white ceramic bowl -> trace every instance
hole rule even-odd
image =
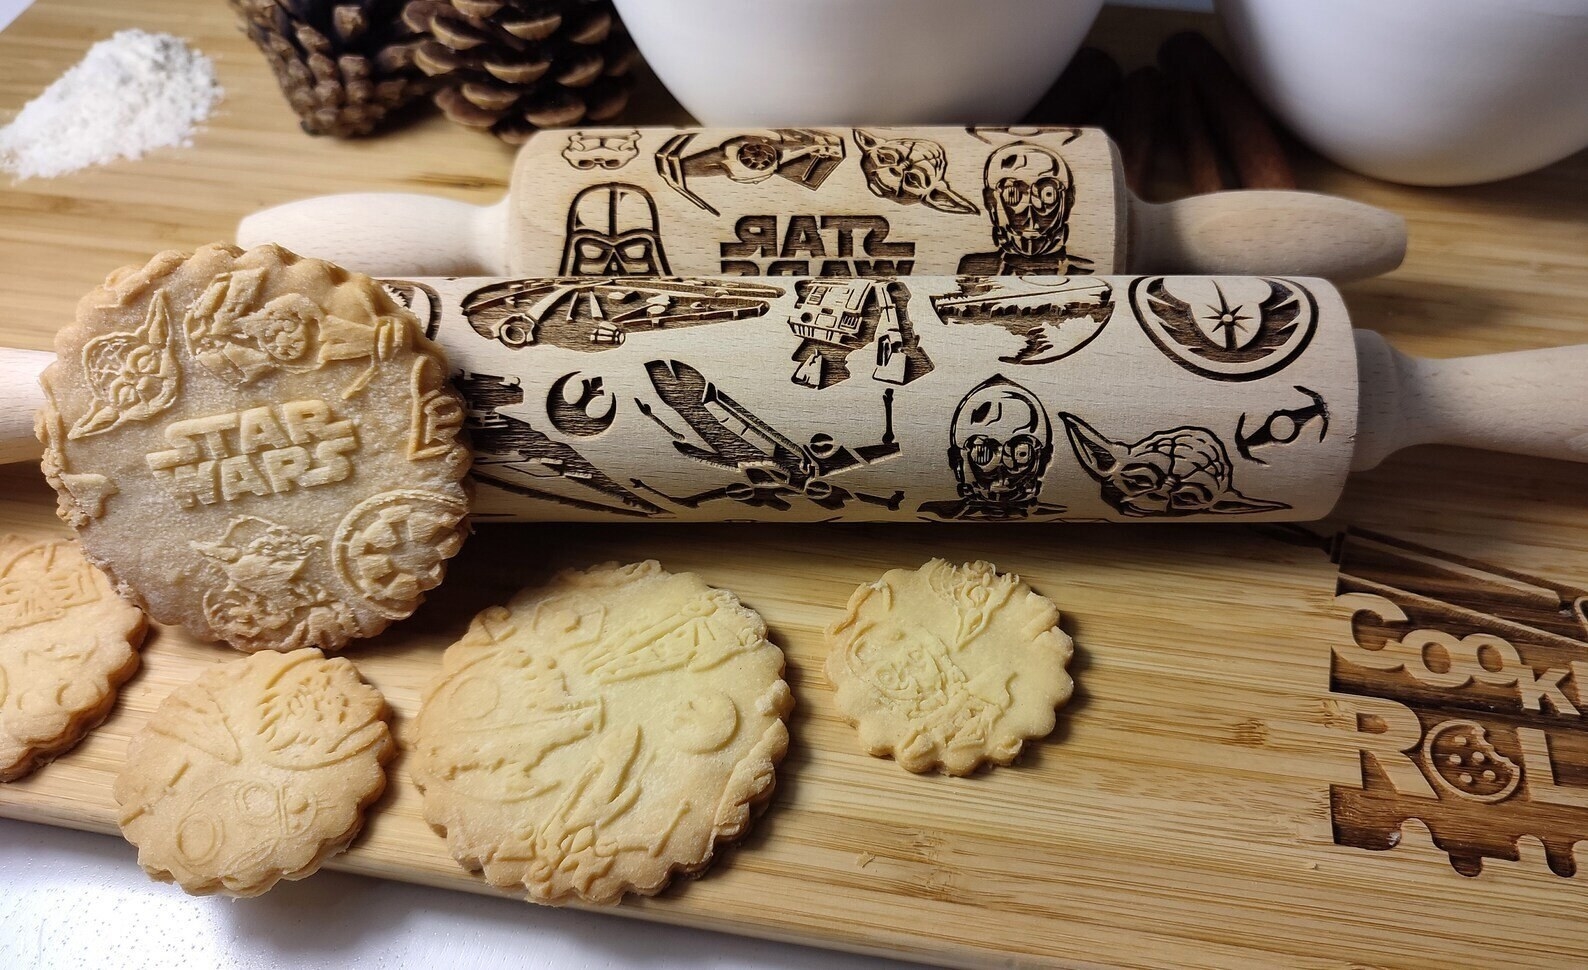
[[[1471,184],[1509,177],[1551,164],[1588,146],[1588,0],[1217,0],[1217,8],[1237,56],[1258,93],[1281,119],[1321,153],[1354,170],[1393,181],[1427,185]]]
[[[616,0],[622,18],[656,75],[703,125],[738,126],[945,123],[1007,124],[1018,121],[1052,85],[1087,33],[1104,0]]]

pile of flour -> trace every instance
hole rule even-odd
[[[155,148],[191,144],[192,134],[222,96],[210,59],[175,37],[130,28],[94,45],[85,57],[21,110],[11,123],[0,130],[0,169],[17,178],[52,177],[122,158],[133,159]]]

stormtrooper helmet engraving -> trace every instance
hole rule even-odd
[[[996,149],[989,157],[984,171],[984,198],[992,223],[994,243],[1002,252],[1025,256],[1042,256],[1063,250],[1068,234],[1068,219],[1074,200],[1074,180],[1070,167],[1058,154],[1046,148],[1026,142],[1014,142]]]
[[[560,272],[563,276],[584,276],[671,275],[660,236],[656,205],[648,192],[639,186],[623,183],[609,183],[587,187],[577,194],[570,205],[567,234]]]
[[[1037,504],[1042,480],[1052,456],[1051,424],[1040,401],[1026,388],[1000,375],[995,375],[972,389],[957,406],[952,421],[948,458],[957,480],[959,494],[969,501],[1014,513]]]

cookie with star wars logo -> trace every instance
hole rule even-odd
[[[442,576],[466,531],[468,449],[463,436],[464,405],[447,382],[448,365],[442,350],[422,334],[417,319],[373,279],[269,246],[247,251],[215,244],[192,254],[162,253],[143,266],[120,269],[79,303],[76,321],[56,335],[57,360],[41,376],[46,402],[37,419],[45,475],[58,492],[58,514],[78,531],[85,557],[108,573],[118,592],[161,622],[182,625],[199,638],[225,641],[240,650],[336,649],[410,614]]]
[[[968,775],[984,762],[1008,765],[1019,753],[1025,741],[1046,736],[1056,726],[1056,709],[1070,698],[1074,683],[1066,668],[1073,653],[1073,641],[1058,628],[1058,608],[1015,575],[1002,573],[988,561],[956,566],[937,558],[914,570],[893,569],[853,593],[844,616],[827,630],[829,653],[825,666],[840,714],[857,728],[864,748],[875,757],[891,757],[908,771]]]
[[[259,896],[280,881],[305,878],[350,843],[362,828],[364,812],[386,789],[385,764],[397,750],[387,724],[388,708],[381,693],[361,680],[351,661],[304,649],[286,653],[264,652],[215,667],[169,694],[131,742],[126,763],[113,784],[122,835],[138,849],[138,862],[157,881],[178,883],[190,895]]]
[[[72,746],[110,713],[120,686],[136,671],[147,621],[142,613],[117,597],[105,575],[83,559],[75,543],[60,539],[37,540],[15,535],[0,535],[0,781],[14,781]]]

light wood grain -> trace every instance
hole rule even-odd
[[[803,942],[980,966],[1576,966],[1588,960],[1581,920],[1588,884],[1551,875],[1536,844],[1524,840],[1520,863],[1490,863],[1478,879],[1461,878],[1414,823],[1399,848],[1378,854],[1332,844],[1327,786],[1360,779],[1356,751],[1327,722],[1329,654],[1348,618],[1332,601],[1335,571],[1324,556],[1241,528],[1089,526],[1052,530],[896,526],[667,528],[569,525],[483,529],[463,552],[452,578],[414,620],[350,654],[399,709],[398,736],[409,741],[415,702],[443,646],[480,609],[560,565],[651,556],[736,590],[765,616],[788,655],[799,706],[777,796],[747,841],[702,879],[617,913]],[[106,271],[164,248],[226,239],[239,216],[265,205],[332,191],[433,191],[479,205],[504,193],[510,153],[431,118],[379,140],[338,144],[303,137],[260,60],[232,30],[224,5],[171,0],[43,0],[0,39],[0,112],[13,111],[80,56],[94,35],[129,25],[186,34],[216,58],[231,100],[193,148],[72,177],[0,188],[0,344],[41,348]],[[1078,693],[1053,736],[1011,767],[965,779],[917,778],[863,754],[830,705],[819,634],[856,583],[933,556],[994,559],[1058,601],[1078,646]],[[1398,189],[1306,162],[1301,182],[1406,213],[1414,240],[1407,264],[1389,277],[1346,289],[1354,317],[1410,352],[1438,358],[1588,342],[1588,159],[1578,158],[1528,178],[1464,192]],[[1352,481],[1335,519],[1580,585],[1588,581],[1588,467],[1446,449],[1415,449]],[[4,814],[111,832],[110,785],[128,738],[171,687],[232,654],[159,629],[113,717],[74,752],[0,794]],[[401,761],[366,834],[338,867],[480,892],[418,819],[418,800]],[[56,535],[52,496],[33,470],[0,468],[0,530]],[[1098,30],[1104,41],[1151,48],[1181,17],[1107,13]]]
[[[1145,204],[1124,186],[1119,151],[1102,130],[1090,128],[971,129],[940,127],[854,128],[741,131],[730,129],[602,128],[540,133],[519,151],[507,201],[488,207],[460,206],[429,197],[366,193],[312,197],[250,214],[238,226],[238,241],[246,247],[270,242],[374,275],[641,274],[835,275],[993,273],[1189,273],[1317,276],[1339,281],[1387,273],[1402,262],[1407,244],[1404,220],[1392,213],[1343,198],[1291,191],[1218,193],[1161,204]],[[642,254],[618,260],[574,257],[576,227],[599,239],[620,227]],[[1055,227],[1041,248],[1021,254],[996,241],[992,225],[1001,219]],[[1014,215],[1001,210],[1003,188],[1056,193],[1045,203],[1014,203]]]

